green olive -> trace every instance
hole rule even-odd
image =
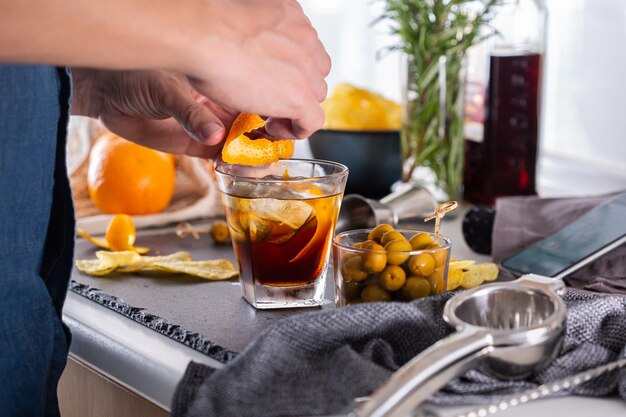
[[[352,281],[353,282],[347,282],[343,284],[343,293],[344,297],[348,300],[360,299],[361,292],[362,288],[362,286],[360,283]]]
[[[355,252],[349,251],[351,252],[346,251],[342,251],[341,257],[342,265],[345,265],[348,261],[350,259],[355,257],[359,257],[359,254]]]
[[[410,258],[407,266],[412,275],[419,276],[427,276],[433,273],[435,266],[435,260],[430,254],[422,253],[423,254],[414,255]]]
[[[387,243],[384,248],[387,252],[387,262],[392,265],[399,265],[405,263],[409,259],[410,253],[412,249],[411,244],[407,241],[403,239],[397,239],[399,240],[394,240]]]
[[[412,237],[409,241],[411,243],[413,250],[419,250],[424,249],[430,245],[434,243],[432,237],[427,233],[418,233]]]
[[[400,267],[395,265],[389,265],[380,273],[379,278],[379,282],[381,287],[389,291],[396,291],[403,287],[405,283],[406,279],[406,274],[404,270]]]
[[[391,297],[390,293],[378,285],[374,284],[368,286],[364,288],[361,294],[361,299],[366,302],[390,301]]]
[[[433,243],[426,248],[434,250],[430,253],[435,261],[435,267],[438,268],[442,266],[446,261],[448,257],[448,250],[442,248],[442,246],[438,243]]]
[[[412,276],[407,279],[405,284],[402,289],[402,294],[406,299],[411,300],[424,297],[430,295],[431,291],[431,287],[429,283],[425,278],[421,277],[414,277]]]
[[[353,248],[360,249],[364,249],[368,247],[368,246],[372,244],[376,244],[376,242],[372,240],[364,240],[366,241],[355,243],[353,246]]]
[[[443,268],[438,268],[431,274],[425,277],[428,281],[431,287],[431,294],[438,294],[444,292],[446,288],[446,282],[443,275]]]
[[[369,276],[368,272],[364,268],[362,262],[361,257],[350,257],[347,261],[343,262],[341,269],[342,276],[345,282],[359,282],[364,280]]]
[[[378,243],[372,240],[367,240],[363,242],[362,243],[361,249],[368,249],[373,245],[379,245]]]
[[[394,240],[406,240],[406,239],[403,234],[394,230],[395,231],[391,231],[384,233],[381,239],[381,245],[384,246],[388,243]]]
[[[394,229],[392,225],[387,224],[381,224],[372,229],[368,235],[368,240],[372,240],[377,242],[379,244],[384,233],[395,230]]]
[[[224,243],[229,239],[230,235],[228,226],[226,222],[219,220],[212,223],[210,228],[210,232],[209,232],[215,243]]]
[[[362,263],[364,267],[368,272],[373,273],[377,273],[383,270],[387,263],[387,254],[384,249],[381,245],[374,243],[367,246],[367,252],[362,254]]]

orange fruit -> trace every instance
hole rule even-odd
[[[259,116],[254,114],[241,113],[234,121],[228,135],[222,151],[222,158],[226,163],[256,166],[264,165],[291,157],[294,150],[294,142],[291,140],[270,140],[265,138],[253,139],[249,138],[246,134],[265,125],[265,121]]]
[[[157,213],[166,208],[172,197],[175,185],[175,166],[173,156],[135,144],[111,133],[106,133],[98,139],[91,151],[87,177],[89,195],[96,206],[105,213],[114,214],[123,213],[133,215],[141,215]]]

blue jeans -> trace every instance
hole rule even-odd
[[[70,79],[65,70],[42,66],[0,65],[0,415],[5,417],[22,416],[59,416],[56,394],[57,383],[66,362],[70,334],[61,322],[61,313],[72,265],[74,227],[73,209],[65,165],[65,139],[70,97]]]

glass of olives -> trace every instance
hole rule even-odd
[[[333,241],[333,250],[336,303],[339,306],[364,302],[385,301],[407,301],[444,292],[447,286],[447,276],[451,247],[451,240],[439,233],[436,242],[434,233],[403,229],[394,229],[391,225],[382,224],[372,229],[362,229],[343,232],[336,235]]]

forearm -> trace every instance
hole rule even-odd
[[[209,2],[204,0],[171,1],[167,0],[109,0],[105,1],[83,0],[0,0],[0,62],[37,63],[67,66],[78,66],[115,69],[132,69],[159,68],[181,70],[180,64],[188,59],[185,54],[187,46],[196,42],[201,25],[211,23],[199,21],[211,15]]]
[[[325,98],[327,86],[324,80],[330,70],[330,59],[297,0],[0,0],[0,62],[41,63],[75,67],[73,108],[75,113],[98,117],[102,109],[101,91],[108,93],[109,88],[96,87],[88,80],[96,75],[85,69],[116,70],[165,70],[177,76],[184,76],[189,86],[221,107],[243,112],[269,115],[266,130],[276,138],[305,137],[322,126],[324,118],[319,103]]]

